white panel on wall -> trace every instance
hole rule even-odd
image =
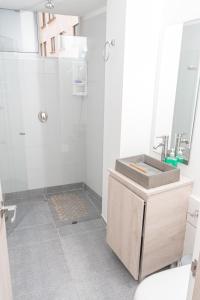
[[[154,89],[156,74],[157,51],[159,46],[159,37],[161,29],[163,4],[164,0],[139,1],[125,0],[116,1],[108,0],[107,5],[107,40],[115,39],[116,43],[111,52],[110,59],[106,65],[105,103],[104,134],[104,151],[103,192],[103,216],[106,220],[107,202],[107,180],[107,168],[114,168],[115,160],[120,157],[134,155],[144,153],[149,153],[151,137],[151,128],[154,98]]]
[[[136,2],[131,0],[127,0],[127,11],[126,15],[125,40],[124,65],[123,87],[121,133],[121,144],[120,157],[135,155],[149,152],[149,148],[151,132],[152,117],[154,98],[154,88],[156,75],[155,66],[157,59],[157,52],[159,44],[160,27],[161,21],[162,23],[161,13],[163,9],[163,0],[150,0],[152,1],[141,0]]]
[[[108,0],[107,3],[106,40],[109,41],[115,39],[116,42],[115,47],[111,47],[110,58],[106,64],[105,77],[105,95],[104,118],[104,135],[103,146],[104,144],[103,153],[103,192],[102,215],[106,221],[107,216],[107,196],[108,190],[107,186],[108,180],[108,174],[107,169],[114,166],[116,158],[120,156],[120,148],[121,126],[122,95],[123,83],[124,52],[125,26],[126,4],[127,0],[121,0],[117,1],[113,0]]]
[[[105,10],[86,18],[81,19],[81,34],[87,37],[88,41],[88,54],[87,58],[88,64],[88,96],[84,100],[87,112],[86,125],[86,184],[96,192],[97,194],[102,195],[102,179],[103,157],[103,133],[104,111],[104,94],[105,72],[105,65],[102,56],[102,50],[105,42],[106,28],[106,16]]]

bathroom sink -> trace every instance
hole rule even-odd
[[[147,189],[153,188],[168,184],[173,183],[180,180],[180,169],[171,166],[147,155],[143,154],[126,158],[118,159],[116,161],[115,170],[120,173],[126,176],[142,186]]]

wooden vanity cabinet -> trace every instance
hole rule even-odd
[[[192,187],[192,181],[188,179],[183,178],[178,182],[148,190],[139,185],[116,171],[110,170],[109,180],[108,203],[107,230],[107,242],[112,249],[136,280],[141,279],[152,273],[161,269],[177,261],[182,257],[185,233],[188,202]]]

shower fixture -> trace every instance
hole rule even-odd
[[[47,122],[48,118],[48,116],[47,112],[41,111],[40,111],[38,115],[38,118],[41,123],[43,123]]]
[[[52,0],[47,0],[46,4],[45,5],[46,8],[49,9],[53,9],[54,8],[54,4]]]

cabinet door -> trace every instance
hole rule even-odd
[[[142,233],[144,203],[144,201],[126,187],[116,180],[110,176],[109,179],[108,211],[107,230],[107,242],[112,249],[120,259],[126,267],[136,280],[138,279],[139,271],[140,252]]]
[[[145,224],[143,232],[142,261],[141,259],[141,278],[142,278],[171,264],[178,261],[182,257],[185,233],[188,202],[189,195],[191,192],[191,187],[181,187],[183,188],[176,189],[163,193],[155,195],[148,199],[145,214]]]

